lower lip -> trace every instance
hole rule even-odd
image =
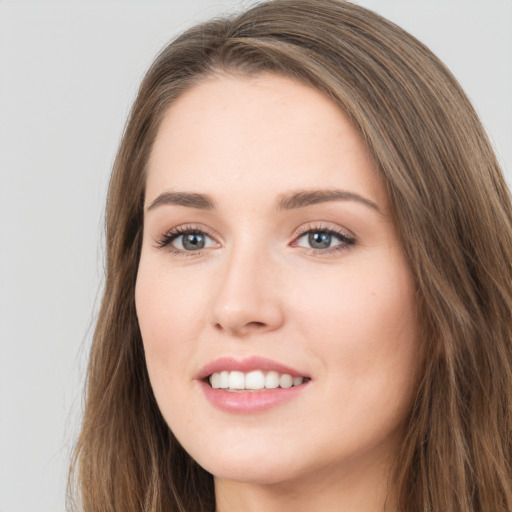
[[[201,387],[207,399],[214,407],[227,412],[242,414],[250,414],[265,411],[270,409],[292,399],[302,392],[306,384],[285,388],[268,389],[263,391],[238,391],[232,392],[221,389],[215,389],[204,382],[200,382]]]

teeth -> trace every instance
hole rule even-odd
[[[245,377],[244,373],[237,371],[232,371],[229,375],[229,381],[228,388],[231,389],[240,390],[245,389]]]
[[[279,387],[279,375],[277,372],[273,371],[269,371],[265,377],[265,387],[269,389],[275,389],[275,388]]]
[[[217,389],[221,387],[220,381],[221,379],[221,374],[219,373],[215,373],[211,375],[210,379],[210,383],[212,387]]]
[[[249,390],[274,389],[279,387],[284,388],[289,388],[293,386],[297,386],[303,383],[303,377],[293,377],[288,374],[280,374],[275,371],[264,372],[259,370],[256,370],[246,373],[238,371],[224,371],[213,373],[209,378],[210,385],[216,389],[223,389],[236,391],[248,389]]]
[[[303,383],[303,378],[301,377],[295,377],[293,380],[293,386],[297,386]]]
[[[261,371],[253,371],[246,374],[245,379],[245,388],[255,390],[263,389],[265,386],[265,377]]]
[[[281,388],[287,388],[292,387],[293,383],[293,379],[291,375],[287,374],[282,374],[279,379],[279,383]]]
[[[219,388],[228,388],[229,386],[229,372],[227,371],[223,371],[218,375],[220,375],[219,382]]]

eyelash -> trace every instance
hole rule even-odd
[[[306,225],[299,230],[294,239],[291,245],[297,247],[297,241],[309,233],[325,233],[338,239],[340,243],[332,247],[322,249],[302,247],[308,252],[312,254],[329,254],[341,252],[356,244],[356,238],[340,230],[323,225]],[[156,249],[166,249],[172,254],[183,256],[196,256],[201,255],[204,249],[194,250],[189,251],[178,249],[172,246],[172,242],[181,236],[192,234],[201,234],[212,239],[203,229],[190,225],[185,225],[174,228],[160,236],[156,241]]]
[[[178,255],[189,256],[199,255],[203,250],[191,251],[185,251],[175,248],[171,245],[173,241],[182,236],[190,234],[202,234],[211,238],[204,230],[192,225],[187,225],[185,226],[179,226],[174,228],[160,236],[156,241],[156,248],[161,249],[166,248],[170,253]]]
[[[324,233],[336,238],[341,242],[337,245],[325,249],[321,249],[302,247],[307,251],[312,254],[328,255],[334,253],[338,253],[348,249],[356,244],[356,237],[349,235],[345,232],[335,228],[323,225],[312,225],[311,224],[300,228],[292,244],[293,246],[297,246],[297,241],[309,233]]]

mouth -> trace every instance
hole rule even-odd
[[[219,389],[234,393],[239,392],[263,391],[281,388],[286,389],[299,386],[310,380],[309,377],[299,376],[293,376],[288,373],[281,373],[277,371],[266,371],[259,369],[246,372],[234,370],[233,371],[225,370],[215,372],[207,376],[203,381],[214,389]]]
[[[212,361],[200,370],[196,376],[196,380],[200,382],[204,395],[213,406],[225,412],[237,414],[255,414],[266,411],[292,400],[303,393],[312,379],[303,371],[286,365],[274,360],[258,356],[253,356],[240,359],[236,357],[226,356]]]

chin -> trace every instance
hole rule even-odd
[[[270,485],[292,480],[301,476],[305,471],[303,466],[304,460],[300,450],[296,450],[293,457],[289,457],[286,452],[275,448],[270,450],[267,445],[260,450],[254,448],[250,451],[233,445],[215,451],[209,450],[201,450],[197,455],[191,454],[197,463],[216,478],[226,480],[265,485]]]
[[[238,461],[218,461],[211,464],[200,464],[217,479],[226,480],[258,485],[274,485],[292,481],[301,477],[301,471],[295,471],[286,464],[273,462],[262,464],[258,461]]]

